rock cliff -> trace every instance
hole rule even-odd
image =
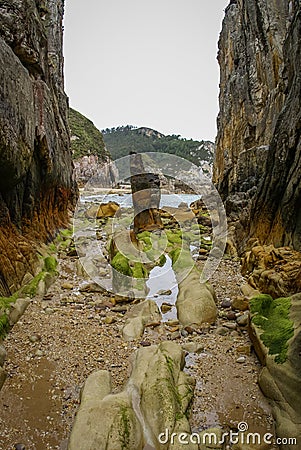
[[[214,181],[217,185],[225,204],[231,221],[235,223],[237,245],[239,252],[244,251],[249,238],[256,237],[260,244],[273,244],[277,247],[288,246],[301,251],[301,138],[301,44],[300,40],[301,26],[301,7],[299,1],[275,0],[232,0],[226,10],[219,42],[218,60],[221,68],[220,85],[220,111],[218,119],[218,131],[214,169]]]
[[[112,163],[111,156],[105,146],[102,134],[95,126],[92,121],[74,109],[69,108],[69,123],[71,135],[71,148],[75,171],[74,171],[77,184],[81,187],[87,183],[89,179],[97,174],[99,183],[106,187],[114,185],[118,178],[118,172],[116,166]]]
[[[8,295],[19,287],[25,274],[34,272],[36,268],[35,246],[37,242],[45,241],[52,236],[57,228],[66,224],[68,220],[68,209],[74,201],[76,190],[72,172],[73,168],[69,143],[68,104],[64,89],[62,43],[63,0],[1,0],[0,5],[0,101],[1,108],[0,121],[0,295]]]

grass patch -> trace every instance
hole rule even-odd
[[[250,310],[254,317],[252,318],[252,322],[263,330],[263,332],[260,337],[265,346],[269,349],[269,355],[275,355],[275,362],[279,364],[283,363],[287,360],[288,343],[289,339],[293,337],[294,331],[294,323],[289,317],[289,313],[291,306],[291,302],[290,298],[279,298],[275,300],[269,295],[264,294],[253,298],[250,302]]]

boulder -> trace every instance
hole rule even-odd
[[[9,317],[9,322],[10,326],[12,326],[17,323],[17,322],[24,313],[27,308],[31,302],[32,301],[28,298],[20,298],[15,301],[16,302],[11,304],[10,308]]]
[[[0,366],[3,366],[6,358],[7,353],[6,350],[3,345],[0,345]]]
[[[196,268],[193,268],[189,274],[179,283],[179,289],[176,303],[178,318],[183,327],[190,326],[200,326],[204,323],[215,323],[217,316],[217,310],[212,289],[208,284],[200,282],[200,274]]]
[[[132,369],[130,377],[122,392],[114,395],[110,393],[110,376],[108,371],[100,371],[90,375],[85,384],[81,399],[81,404],[75,420],[73,426],[69,441],[68,450],[142,450],[146,448],[158,450],[183,448],[175,441],[175,445],[170,445],[170,437],[172,433],[191,433],[189,423],[186,414],[193,396],[194,382],[190,376],[183,372],[184,362],[184,353],[178,345],[172,342],[163,342],[158,345],[139,348],[132,357]],[[198,450],[198,445],[190,444],[186,447],[190,450]],[[165,433],[168,438],[165,444],[162,439]]]
[[[156,303],[152,300],[146,300],[132,307],[128,314],[128,318],[122,331],[123,337],[126,341],[129,341],[137,339],[142,336],[144,331],[144,327],[149,323],[161,322],[162,317],[158,307]]]
[[[120,208],[119,204],[115,202],[107,202],[109,203],[104,203],[100,204],[96,215],[97,219],[99,219],[109,217],[114,217],[117,212]]]

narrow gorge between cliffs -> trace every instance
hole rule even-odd
[[[63,45],[65,0],[0,0],[0,450],[181,450],[295,450],[301,446],[301,208],[301,5],[299,0],[230,0],[226,7],[218,43],[220,76],[216,142],[184,138],[177,134],[165,134],[146,126],[121,125],[99,131],[92,121],[71,107],[65,91]],[[153,95],[149,86],[142,91],[146,110],[155,101],[157,116],[173,83],[171,78],[163,90]],[[149,56],[146,50],[136,53],[128,45],[123,65],[134,55],[140,62],[147,56],[147,69],[157,74],[158,54]],[[185,66],[183,54],[176,71],[194,73],[194,65]],[[110,61],[98,60],[96,73],[110,71]],[[171,101],[176,113],[182,111],[179,91]],[[138,93],[123,86],[122,99],[131,91],[130,106]],[[82,67],[84,55],[81,48],[73,51]],[[120,26],[130,19],[130,3]],[[79,88],[89,90],[83,82]]]

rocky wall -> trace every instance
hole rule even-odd
[[[301,174],[300,170],[301,158],[300,142],[301,106],[300,47],[301,7],[299,1],[275,0],[232,0],[226,10],[219,42],[218,60],[220,65],[220,107],[213,178],[225,203],[230,220],[235,223],[237,244],[239,252],[244,251],[248,239],[255,236],[263,243],[272,243],[276,246],[290,245],[297,250],[301,250],[301,215],[299,206],[301,202]]]
[[[35,253],[37,243],[51,238],[57,229],[68,222],[68,211],[74,202],[76,194],[76,187],[73,178],[73,167],[69,145],[68,102],[64,89],[62,42],[63,30],[62,25],[64,0],[47,0],[43,1],[29,0],[1,0],[0,5],[0,188],[0,295],[7,295],[21,286],[22,279],[27,272],[34,272],[37,261]]]

